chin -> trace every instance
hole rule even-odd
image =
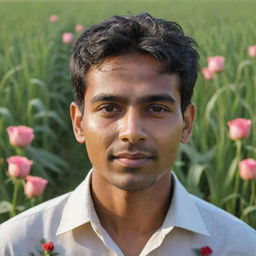
[[[109,177],[108,176],[108,181],[114,186],[121,190],[128,191],[142,191],[146,190],[150,188],[155,184],[156,184],[157,180],[159,180],[159,177],[155,175],[143,175],[133,174],[127,175],[121,174],[123,175],[117,175]]]

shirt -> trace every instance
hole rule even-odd
[[[55,247],[54,252],[67,256],[124,256],[121,250],[102,226],[96,214],[90,192],[90,183],[91,171],[85,179],[74,191],[43,203],[20,214],[0,225],[0,256],[28,256],[30,252],[34,252],[37,256],[36,247],[41,245],[39,241],[43,238],[54,243]],[[174,180],[174,188],[173,195],[169,209],[162,225],[151,237],[141,252],[139,256],[195,256],[194,249],[199,249],[208,245],[213,252],[210,256],[256,256],[256,232],[246,224],[230,214],[188,193],[179,181],[176,176],[172,173]]]

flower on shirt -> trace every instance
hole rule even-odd
[[[43,242],[42,247],[45,252],[52,252],[54,250],[54,246],[53,242],[49,242],[48,243],[44,243]]]
[[[60,255],[56,252],[54,252],[54,245],[52,241],[47,242],[45,241],[47,240],[43,239],[39,242],[41,243],[41,247],[37,248],[36,249],[39,254],[39,255],[46,256],[53,256]],[[35,256],[37,255],[31,252],[29,255],[31,256]]]
[[[205,246],[203,247],[202,247],[198,249],[194,249],[195,255],[198,256],[208,256],[212,254],[213,252],[213,251],[209,246]]]

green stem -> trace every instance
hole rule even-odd
[[[237,150],[236,153],[236,157],[238,160],[239,161],[240,161],[241,155],[241,148],[242,144],[241,140],[237,140],[236,143]]]
[[[23,148],[21,147],[15,147],[16,154],[20,156],[25,156],[25,153]]]
[[[252,180],[251,183],[251,188],[250,195],[249,206],[251,206],[255,204],[256,204],[255,199],[255,194],[256,190],[255,192],[256,189],[255,188],[256,184],[254,180]]]
[[[30,203],[31,207],[35,206],[36,200],[35,198],[31,198],[30,201]]]
[[[236,143],[236,162],[238,167],[238,165],[241,160],[241,144],[242,146],[241,140],[237,140]],[[239,188],[240,178],[239,171],[237,171],[235,177],[234,193],[237,194],[239,194]],[[233,211],[235,215],[236,212],[236,204],[237,200],[239,203],[239,199],[235,198],[233,206]]]
[[[17,198],[20,185],[20,180],[16,179],[15,178],[14,185],[13,199],[12,202],[12,209],[10,213],[10,217],[12,217],[16,215],[16,214]]]

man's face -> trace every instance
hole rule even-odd
[[[190,136],[194,114],[194,105],[189,105],[182,117],[179,87],[179,78],[177,74],[163,74],[163,65],[151,56],[136,54],[129,54],[105,60],[100,67],[92,67],[87,75],[87,86],[84,98],[84,109],[82,114],[75,103],[71,103],[71,115],[76,139],[81,143],[85,143],[90,160],[93,166],[94,173],[99,177],[118,188],[130,191],[147,189],[154,185],[161,177],[169,172],[175,160],[180,142],[186,142]]]

